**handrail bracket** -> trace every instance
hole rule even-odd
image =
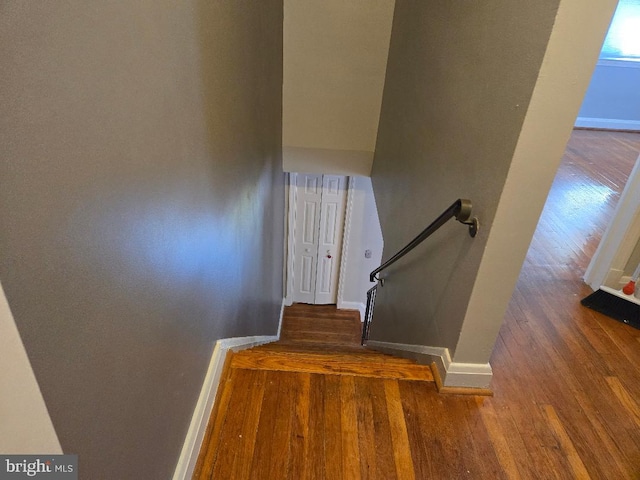
[[[471,219],[466,221],[463,221],[457,220],[461,223],[468,226],[468,228],[469,234],[472,238],[476,236],[479,230],[479,221],[477,217],[472,217]]]
[[[472,209],[472,202],[467,199],[460,199],[454,203],[455,208],[454,215],[456,220],[461,223],[469,227],[469,235],[474,238],[477,234],[479,229],[479,221],[477,217],[471,217]]]

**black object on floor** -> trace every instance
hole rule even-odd
[[[626,295],[620,291],[604,286],[603,286],[595,292],[581,300],[581,304],[612,318],[640,330],[640,301],[634,296],[630,296]]]

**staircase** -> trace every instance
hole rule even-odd
[[[359,312],[338,310],[333,306],[294,305],[285,309],[280,341],[229,354],[193,479],[222,478],[298,479],[309,478],[346,479],[369,478],[415,478],[405,416],[403,412],[403,390],[416,388],[435,393],[431,368],[412,361],[368,350],[360,346],[361,328]]]
[[[333,306],[316,306],[296,304],[285,310],[280,341],[246,350],[233,354],[231,361],[231,368],[309,373],[329,375],[347,375],[380,378],[426,381],[433,382],[433,376],[430,368],[407,359],[399,358],[365,349],[359,345],[361,333],[361,325],[358,311],[338,310]]]

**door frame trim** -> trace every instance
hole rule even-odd
[[[288,190],[287,221],[287,244],[286,267],[286,276],[287,280],[285,296],[285,305],[289,306],[293,304],[294,280],[295,271],[294,267],[295,249],[295,226],[296,216],[297,194],[297,173],[290,172],[287,186]]]
[[[636,246],[640,237],[640,155],[631,172],[615,208],[613,215],[591,260],[586,270],[583,278],[585,282],[595,290],[604,285],[617,289],[628,280],[624,275],[624,269]]]
[[[349,249],[353,206],[354,198],[354,178],[351,176],[347,176],[347,192],[344,221],[342,245],[341,257],[339,273],[337,297],[336,302],[339,309],[344,308],[344,291],[346,267]],[[363,313],[360,318],[363,319]],[[360,310],[358,305],[358,310]]]

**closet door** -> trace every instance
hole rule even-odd
[[[337,294],[342,246],[346,193],[346,177],[340,176],[324,175],[323,180],[319,232],[315,300],[315,304],[335,304],[337,300]]]
[[[294,242],[294,301],[311,304],[315,303],[316,275],[317,271],[318,241],[322,192],[322,175],[298,174],[296,188],[296,205]]]
[[[297,174],[294,234],[294,301],[312,304],[332,304],[336,302],[345,212],[346,194],[346,177],[330,175]]]

